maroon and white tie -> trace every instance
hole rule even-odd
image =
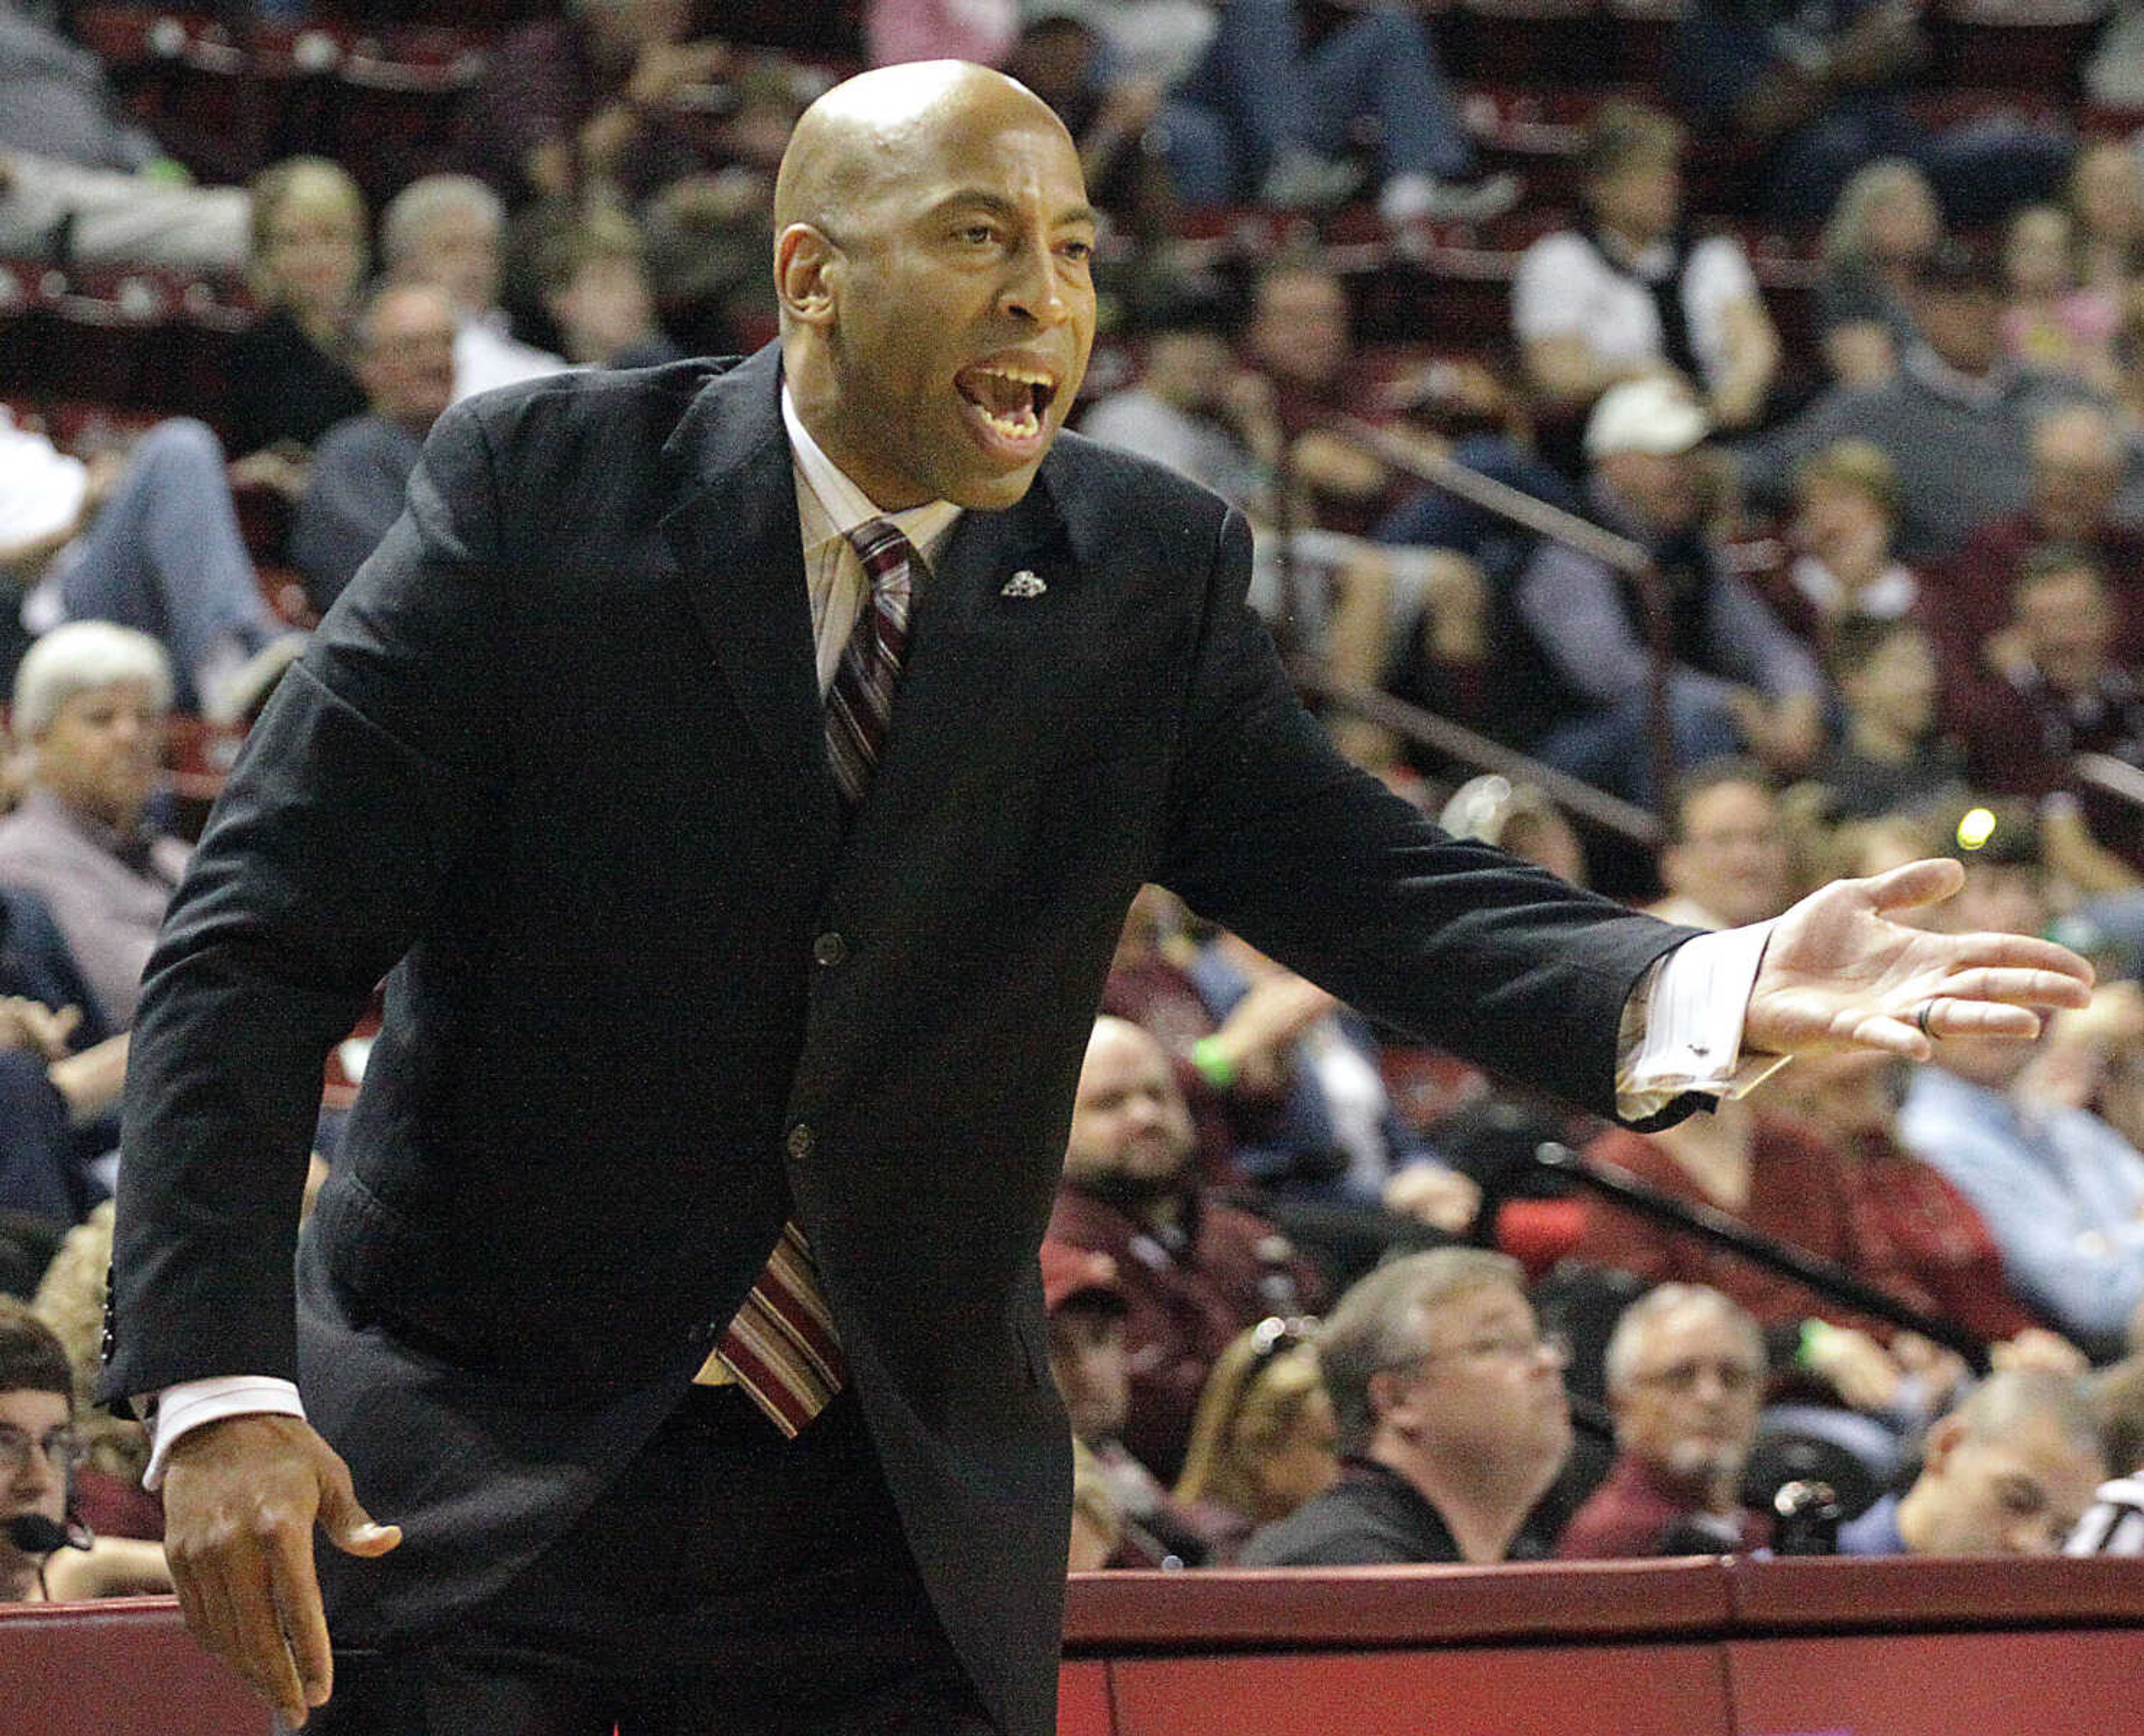
[[[789,1222],[756,1284],[700,1375],[702,1381],[730,1380],[740,1386],[783,1434],[792,1439],[824,1408],[846,1381],[846,1364],[807,1242],[796,1223]],[[837,665],[826,707],[825,724],[830,763],[846,815],[854,816],[882,748],[906,646],[912,593],[913,550],[904,534],[884,519],[871,519],[848,532],[871,587]]]

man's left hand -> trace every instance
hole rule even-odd
[[[1955,861],[1928,859],[1871,878],[1839,880],[1803,899],[1778,920],[1749,999],[1743,1046],[1753,1053],[1787,1054],[1867,1049],[1923,1061],[1931,1057],[1933,1039],[1974,1035],[2031,1039],[2041,1028],[2036,1009],[2084,1006],[2090,999],[2092,969],[2068,949],[2035,938],[2007,933],[1937,934],[1892,921],[1887,913],[1945,899],[1962,886],[1964,870]]]

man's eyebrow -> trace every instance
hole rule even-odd
[[[1000,194],[979,188],[958,191],[944,197],[932,208],[934,214],[942,215],[965,209],[980,210],[1001,217],[1015,219],[1020,213],[1015,202]],[[1091,206],[1083,203],[1059,212],[1051,220],[1053,228],[1074,226],[1100,226],[1100,214]]]

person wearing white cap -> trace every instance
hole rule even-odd
[[[1619,383],[1600,397],[1585,429],[1586,507],[1597,523],[1644,545],[1652,556],[1668,609],[1673,661],[1667,688],[1677,764],[1686,766],[1727,753],[1749,752],[1784,773],[1804,770],[1821,746],[1821,676],[1812,657],[1725,562],[1707,532],[1705,491],[1698,451],[1711,431],[1707,415],[1679,381],[1664,374]],[[1513,598],[1521,631],[1509,691],[1527,715],[1519,720],[1537,756],[1589,781],[1640,801],[1652,797],[1646,737],[1650,663],[1640,600],[1632,583],[1592,555],[1545,538],[1520,575]]]

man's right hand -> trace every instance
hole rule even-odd
[[[315,1569],[313,1529],[316,1520],[339,1549],[359,1556],[379,1556],[400,1544],[400,1527],[377,1525],[357,1502],[345,1462],[301,1418],[278,1414],[246,1414],[202,1424],[171,1444],[165,1474],[166,1542],[174,1585],[187,1626],[204,1648],[231,1664],[289,1728],[303,1725],[311,1707],[326,1703],[332,1688],[332,1655]]]

